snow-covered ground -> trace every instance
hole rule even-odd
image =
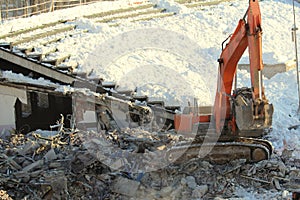
[[[217,59],[221,52],[221,44],[234,30],[239,20],[245,13],[248,5],[248,1],[235,0],[221,3],[217,5],[188,8],[171,0],[150,0],[161,7],[178,14],[173,16],[154,20],[131,22],[125,19],[117,26],[109,26],[109,24],[96,23],[94,19],[87,19],[82,16],[102,11],[127,7],[135,3],[132,1],[106,1],[85,6],[57,11],[24,19],[20,19],[4,22],[0,25],[0,35],[13,31],[38,25],[41,21],[47,23],[63,19],[75,19],[74,24],[81,29],[89,29],[90,32],[63,40],[57,47],[60,52],[71,53],[70,62],[78,62],[80,66],[79,71],[92,72],[92,76],[100,76],[106,80],[118,82],[120,88],[128,88],[133,89],[138,86],[138,93],[166,100],[171,105],[185,105],[194,98],[198,99],[200,105],[211,105],[213,101],[217,82]],[[269,80],[264,78],[266,94],[270,102],[274,103],[275,111],[273,118],[273,130],[269,136],[279,154],[283,148],[295,148],[294,157],[300,159],[300,129],[292,130],[287,129],[291,126],[300,124],[299,115],[297,115],[298,103],[296,71],[292,70],[286,73],[278,74]],[[291,38],[291,30],[293,23],[292,0],[263,0],[260,4],[262,14],[263,44],[263,58],[265,64],[273,64],[289,62],[295,58],[294,44]],[[241,70],[238,74],[239,86],[249,85],[249,73]],[[295,4],[297,22],[300,24],[300,3]],[[239,63],[248,63],[247,51]]]

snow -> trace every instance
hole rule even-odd
[[[71,55],[70,62],[77,62],[80,66],[78,71],[94,72],[90,76],[101,77],[108,81],[116,81],[120,89],[133,89],[138,87],[138,94],[150,96],[167,101],[169,105],[185,105],[197,98],[200,105],[211,105],[214,98],[218,65],[217,60],[221,52],[221,43],[234,31],[239,19],[243,17],[249,1],[235,0],[221,3],[217,5],[188,8],[171,0],[150,0],[161,8],[166,8],[170,12],[177,12],[175,16],[147,21],[131,22],[125,19],[120,21],[119,26],[108,26],[110,24],[96,23],[95,19],[87,19],[82,16],[109,10],[127,7],[133,5],[135,1],[106,1],[85,6],[77,7],[34,16],[24,19],[20,19],[4,22],[0,25],[0,35],[12,31],[37,26],[41,21],[48,23],[63,19],[76,19],[68,24],[75,24],[81,30],[89,29],[89,33],[79,33],[74,37],[64,38],[56,47],[59,51]],[[273,118],[273,130],[268,137],[273,143],[278,154],[285,148],[284,141],[288,144],[288,148],[295,149],[294,154],[295,159],[300,157],[300,137],[299,130],[287,129],[291,126],[300,124],[297,113],[298,103],[296,71],[292,70],[285,73],[278,74],[269,80],[264,77],[264,84],[267,98],[274,104],[275,110]],[[262,14],[263,44],[263,58],[265,64],[274,64],[291,62],[295,59],[294,46],[291,37],[291,30],[293,24],[292,1],[280,0],[265,0],[260,2],[260,6]],[[240,86],[250,85],[248,72],[239,69],[238,81]],[[295,3],[296,19],[300,20],[300,4]],[[57,91],[66,92],[72,89],[62,85]],[[248,63],[247,51],[239,63]],[[19,74],[15,79],[25,80]],[[12,76],[11,72],[4,74],[6,76]]]
[[[158,5],[160,7],[167,9],[169,11],[178,13],[183,11],[187,11],[188,9],[184,6],[181,5],[177,3],[173,0],[165,1],[167,0],[150,0],[150,2],[152,2],[154,4]]]
[[[297,114],[298,106],[298,92],[296,76],[296,70],[292,70],[285,73],[275,75],[271,80],[269,80],[265,83],[266,87],[267,94],[270,101],[274,104],[275,110],[273,117],[273,130],[271,134],[271,140],[274,146],[278,148],[284,145],[283,141],[286,141],[288,144],[288,148],[293,149],[295,154],[294,157],[298,159],[300,158],[300,131],[293,129],[289,130],[288,128],[300,124],[299,119],[299,114]]]
[[[105,1],[88,5],[80,6],[72,8],[65,9],[47,13],[40,15],[36,15],[26,18],[21,18],[13,20],[7,21],[2,21],[2,27],[4,27],[0,29],[0,34],[4,34],[13,31],[30,28],[36,26],[41,25],[41,22],[46,23],[44,24],[54,22],[61,20],[68,20],[96,13],[117,9],[124,8],[132,6],[133,2],[132,0],[123,0],[121,1]]]
[[[58,87],[59,85],[52,82],[41,77],[37,79],[35,79],[25,76],[22,74],[18,74],[14,73],[11,71],[3,71],[1,74],[1,78],[6,78],[8,80],[12,82],[21,83],[25,83],[39,85],[53,87]]]

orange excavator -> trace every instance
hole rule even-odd
[[[269,141],[260,138],[271,129],[273,110],[273,106],[268,101],[265,95],[264,91],[262,75],[263,66],[262,57],[262,39],[261,16],[258,0],[250,0],[248,8],[244,16],[239,22],[233,34],[222,43],[222,53],[218,60],[219,68],[217,90],[213,107],[187,107],[180,113],[176,112],[177,107],[166,107],[163,102],[148,102],[147,97],[140,97],[126,96],[125,100],[143,102],[141,106],[137,104],[129,104],[129,111],[127,102],[125,105],[126,120],[136,123],[139,125],[152,123],[162,125],[162,130],[175,129],[176,133],[181,134],[184,138],[182,142],[167,148],[166,157],[172,162],[183,162],[188,159],[195,158],[202,158],[217,163],[221,163],[236,159],[245,159],[249,162],[255,162],[269,158],[273,150],[272,145]],[[233,83],[236,82],[237,64],[247,47],[249,52],[251,82],[252,88],[233,88]],[[110,107],[104,106],[99,112],[99,120],[106,130],[113,129],[118,126]],[[114,96],[114,100],[122,97]]]
[[[251,162],[255,162],[269,158],[272,152],[272,145],[267,140],[257,139],[264,135],[270,129],[272,124],[273,106],[268,101],[265,95],[264,90],[262,76],[263,65],[262,58],[262,39],[261,16],[258,0],[250,0],[248,8],[243,18],[239,20],[238,24],[233,34],[222,43],[222,52],[218,61],[219,65],[218,82],[214,105],[210,114],[207,114],[207,108],[189,108],[190,112],[175,115],[174,124],[176,131],[184,134],[191,133],[195,134],[196,138],[192,144],[183,144],[176,146],[169,151],[169,157],[179,158],[177,154],[183,154],[179,160],[186,158],[197,157],[201,157],[199,149],[209,148],[209,152],[206,152],[204,156],[210,160],[218,162],[222,162],[228,160],[244,158]],[[249,52],[251,82],[252,88],[236,88],[232,89],[236,75],[238,62],[247,48]],[[228,39],[230,41],[223,47]]]

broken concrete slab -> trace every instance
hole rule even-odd
[[[40,169],[42,166],[44,162],[43,160],[39,160],[29,165],[22,169],[22,171],[27,172],[29,172],[33,170]]]
[[[114,181],[113,185],[112,186],[112,191],[116,193],[131,197],[134,197],[137,191],[140,184],[140,182],[139,182],[125,178],[121,177],[117,177]]]
[[[46,162],[48,161],[52,161],[58,158],[57,157],[57,156],[54,150],[55,149],[51,149],[45,154],[44,158]]]
[[[191,176],[188,176],[185,178],[187,186],[191,189],[195,189],[197,187],[197,183],[196,182],[195,177]]]
[[[200,185],[202,186],[197,185],[195,189],[194,189],[192,193],[192,197],[197,198],[195,199],[199,199],[203,197],[208,191],[208,185]]]

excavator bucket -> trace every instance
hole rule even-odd
[[[266,130],[270,128],[272,124],[273,106],[272,104],[269,104],[267,100],[263,100],[258,104],[254,105],[256,104],[251,100],[251,93],[249,89],[241,89],[241,90],[237,96],[236,96],[234,101],[235,105],[235,118],[237,126],[241,133],[246,132],[251,133],[251,135],[247,135],[248,136],[261,136],[264,132]]]
[[[240,130],[249,130],[252,125],[254,124],[253,111],[253,106],[252,102],[249,104],[245,104],[237,105],[235,108],[236,118],[236,122],[239,129]]]

